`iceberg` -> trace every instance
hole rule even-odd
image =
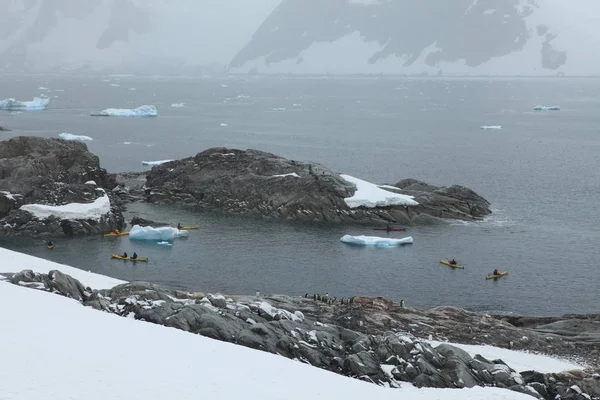
[[[498,125],[493,125],[489,126],[481,126],[480,128],[483,130],[498,130],[502,129],[502,126]]]
[[[391,192],[383,189],[372,183],[353,177],[349,175],[341,174],[342,178],[350,183],[354,184],[357,188],[353,196],[344,199],[349,208],[363,207],[370,208],[392,206],[398,205],[415,206],[419,204],[419,203],[415,201],[413,196],[405,195]]]
[[[97,198],[93,203],[71,203],[64,205],[57,206],[37,204],[29,204],[21,206],[20,210],[29,212],[39,219],[45,219],[52,216],[56,217],[62,220],[66,219],[68,220],[73,219],[94,220],[99,221],[101,217],[109,214],[111,210],[109,197],[104,193],[104,196]],[[104,191],[102,189],[96,189]]]
[[[157,161],[142,161],[141,164],[143,165],[150,166],[154,166],[159,165],[173,161],[174,160],[159,160]]]
[[[158,116],[157,110],[154,105],[143,105],[134,109],[121,109],[111,108],[103,110],[97,113],[92,113],[91,116],[117,117],[154,117]]]
[[[50,100],[47,98],[36,97],[31,101],[19,101],[13,98],[9,98],[4,100],[0,100],[0,109],[5,110],[40,110],[45,109],[48,105]]]
[[[547,106],[537,105],[532,109],[535,111],[556,111],[561,110],[561,107],[559,106]]]
[[[185,103],[174,103],[170,105],[172,106],[170,107],[175,108],[181,108],[185,107]]]
[[[64,140],[75,141],[91,141],[95,140],[91,137],[82,135],[76,135],[68,133],[61,133],[57,135],[62,139]]]
[[[395,247],[406,244],[413,244],[413,237],[407,237],[400,239],[385,238],[381,237],[359,235],[361,236],[354,236],[346,234],[340,240],[345,243],[353,245],[366,246],[372,246],[380,248],[386,248]]]
[[[178,230],[177,228],[167,227],[160,227],[156,228],[145,226],[147,227],[143,227],[138,225],[134,225],[130,231],[129,238],[132,240],[148,240],[162,243],[159,244],[164,245],[162,242],[169,242],[173,241],[177,237],[184,237],[188,236],[188,231],[182,230]]]

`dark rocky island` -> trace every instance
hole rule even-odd
[[[114,176],[109,174],[100,165],[98,157],[89,152],[86,145],[79,142],[33,137],[16,137],[9,140],[0,142],[0,236],[13,235],[52,235],[63,234],[67,236],[107,232],[125,225],[119,204],[120,200],[110,191],[117,186]],[[99,219],[62,219],[58,217],[38,218],[30,212],[20,209],[22,205],[35,204],[58,206],[73,203],[91,203],[103,196],[108,196],[111,201],[111,210]]]
[[[208,295],[168,290],[146,282],[127,283],[103,290],[92,290],[73,278],[58,271],[41,274],[27,270],[5,276],[14,284],[52,292],[78,300],[84,305],[107,312],[174,328],[291,358],[324,369],[377,384],[398,387],[405,381],[420,387],[458,388],[478,386],[496,386],[525,393],[539,399],[566,399],[579,400],[597,398],[600,394],[600,315],[572,316],[551,319],[522,317],[504,318],[475,313],[452,307],[440,307],[429,310],[422,310],[405,306],[380,297],[359,297],[340,299],[309,293],[304,298],[276,295],[264,297]],[[500,359],[488,359],[465,351],[448,343],[437,343],[432,341],[483,344],[573,358],[587,368],[553,373],[516,370]]]
[[[349,207],[345,199],[354,195],[358,187],[323,165],[286,159],[272,154],[255,150],[240,150],[221,148],[211,148],[192,157],[155,166],[147,175],[145,199],[150,203],[179,204],[232,213],[257,215],[290,220],[365,223],[386,223],[419,224],[451,219],[478,220],[490,214],[489,202],[471,190],[462,186],[437,187],[413,180],[404,180],[392,185],[384,185],[390,196],[396,193],[413,196],[418,205],[392,205],[373,207]]]

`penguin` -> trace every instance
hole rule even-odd
[[[317,301],[321,301],[321,295],[319,294],[317,294],[317,300],[316,298]]]
[[[304,297],[304,298],[308,298],[309,294],[307,292]]]
[[[317,300],[317,294],[313,294],[312,298],[313,296],[313,300]]]
[[[355,297],[354,296],[350,298],[349,303],[349,304],[353,304],[354,303],[354,299]]]
[[[400,302],[400,306],[401,308],[405,308],[405,304],[404,300],[401,300]]]
[[[331,299],[331,304],[334,304],[337,298],[335,297],[333,297],[332,301]]]
[[[260,297],[260,292],[258,289],[256,292],[256,297]]]

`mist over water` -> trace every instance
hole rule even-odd
[[[491,201],[494,214],[482,223],[455,222],[410,228],[391,237],[413,236],[415,244],[395,249],[354,248],[338,241],[345,234],[374,234],[370,227],[279,222],[146,205],[130,205],[128,219],[135,214],[170,223],[198,224],[203,228],[169,248],[130,242],[128,238],[108,240],[100,238],[60,239],[51,253],[35,239],[0,239],[3,246],[120,278],[148,280],[176,288],[236,294],[260,292],[296,294],[329,292],[331,296],[380,295],[424,307],[449,304],[482,311],[548,315],[576,312],[596,312],[597,264],[594,255],[600,235],[597,230],[600,217],[595,211],[600,190],[600,178],[596,172],[599,145],[598,116],[600,80],[588,79],[451,79],[235,78],[221,79],[106,77],[2,76],[0,86],[7,96],[27,101],[44,92],[51,100],[47,110],[13,114],[0,110],[0,123],[14,131],[0,133],[2,139],[20,135],[56,137],[63,132],[92,137],[86,144],[110,172],[149,170],[140,162],[183,158],[214,146],[259,149],[294,159],[318,161],[338,172],[380,183],[393,183],[408,177],[439,185],[463,184]],[[109,108],[135,108],[142,105],[156,105],[158,118],[96,118],[89,113]],[[148,265],[136,266],[110,261],[108,254],[124,250],[151,257]],[[437,263],[448,256],[467,266],[457,272]],[[495,282],[483,280],[495,268],[511,270],[509,275]],[[534,112],[534,105],[561,105],[560,112]],[[502,130],[481,130],[480,126],[502,126]]]

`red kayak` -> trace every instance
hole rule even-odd
[[[394,231],[405,231],[406,229],[407,228],[397,227],[373,227],[373,230],[380,231],[389,231],[387,232]]]

